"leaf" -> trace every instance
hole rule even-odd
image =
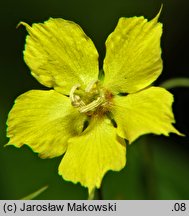
[[[48,187],[47,185],[38,190],[20,199],[23,200],[31,200],[35,198],[45,191]]]

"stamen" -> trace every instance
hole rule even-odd
[[[78,107],[85,106],[85,103],[81,100],[80,96],[74,94],[77,89],[82,85],[79,84],[74,85],[71,89],[70,94],[70,96],[71,103],[74,107]]]
[[[86,113],[87,115],[96,111],[99,106],[106,106],[106,99],[104,93],[104,91],[97,86],[97,84],[98,80],[94,80],[90,82],[81,96],[77,94],[75,94],[77,89],[81,87],[81,85],[79,84],[74,85],[71,89],[70,93],[70,97],[71,103],[74,107],[78,108],[78,111],[81,113]],[[84,100],[84,101],[82,100],[83,98]],[[82,93],[82,88],[81,91]]]
[[[91,111],[103,103],[104,101],[102,97],[98,97],[97,99],[86,105],[81,107],[79,110],[80,113],[85,113],[89,111]]]
[[[74,85],[71,89],[70,93],[70,97],[71,101],[74,101],[75,99],[75,95],[74,94],[77,89],[82,85],[79,84]]]
[[[94,80],[92,81],[91,81],[87,87],[86,86],[85,92],[90,92],[94,86],[94,83],[95,85],[98,81],[99,80]]]

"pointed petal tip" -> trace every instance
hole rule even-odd
[[[19,148],[23,146],[23,144],[22,143],[18,143],[16,144],[12,142],[11,141],[10,139],[3,147],[5,148],[5,147],[9,146],[13,146],[17,148]]]
[[[18,29],[21,25],[22,22],[21,21],[16,25],[16,29]]]
[[[3,146],[4,148],[10,145],[9,142],[4,145]]]
[[[163,4],[162,3],[160,9],[158,13],[152,20],[152,22],[153,22],[157,23],[163,8]]]
[[[182,133],[177,130],[173,133],[175,133],[180,136],[185,137],[186,135]]]
[[[4,148],[8,146],[14,145],[11,141],[9,134],[7,134],[7,139],[8,137],[9,141],[3,145]]]
[[[17,29],[22,25],[25,27],[28,32],[30,31],[31,27],[30,25],[25,22],[21,21],[17,24],[16,29]]]
[[[28,24],[22,21],[21,21],[17,24],[16,28],[18,28],[22,25],[26,26],[24,27],[29,26]]]

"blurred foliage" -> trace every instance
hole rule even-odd
[[[107,199],[143,199],[188,199],[189,195],[189,189],[188,182],[189,178],[188,163],[189,165],[188,153],[178,148],[174,144],[170,142],[169,138],[160,137],[151,135],[147,135],[139,138],[135,143],[128,147],[127,156],[127,166],[119,173],[108,173],[104,179],[103,184],[104,194],[105,194],[104,198]]]
[[[105,53],[105,48],[104,43],[107,37],[115,27],[119,17],[124,16],[137,16],[142,15],[150,19],[156,15],[159,10],[161,3],[163,3],[163,11],[159,20],[164,23],[164,32],[162,40],[162,46],[164,65],[163,73],[157,81],[156,85],[168,79],[179,77],[189,77],[188,48],[188,44],[189,30],[187,25],[189,2],[186,0],[169,0],[165,1],[155,0],[119,0],[115,1],[105,0],[97,0],[93,1],[81,0],[48,0],[44,1],[30,0],[18,0],[14,1],[2,1],[0,9],[1,38],[0,65],[0,141],[0,199],[19,199],[46,185],[50,187],[35,199],[87,199],[87,190],[78,184],[76,185],[65,181],[59,176],[57,171],[61,158],[50,159],[42,160],[26,146],[20,149],[11,146],[4,148],[4,144],[9,140],[6,137],[6,118],[17,96],[31,89],[45,89],[30,74],[30,72],[23,60],[22,52],[24,47],[26,32],[23,28],[16,29],[16,25],[22,20],[30,24],[34,22],[42,22],[50,17],[60,17],[77,22],[94,42],[100,54],[100,65],[101,67]],[[175,102],[173,108],[177,122],[176,127],[182,132],[186,134],[186,138],[178,137],[172,134],[169,138],[160,136],[143,136],[127,148],[127,166],[120,172],[108,172],[105,177],[102,184],[102,191],[105,199],[189,199],[189,171],[188,167],[189,163],[189,159],[188,155],[189,151],[189,139],[188,135],[189,127],[189,107],[188,103],[189,93],[189,89],[181,88],[170,90],[175,96]]]

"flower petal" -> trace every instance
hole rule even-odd
[[[181,135],[171,124],[175,122],[171,106],[173,102],[173,95],[166,90],[162,88],[158,87],[151,87],[136,93],[130,94],[126,96],[116,96],[114,99],[114,106],[112,110],[113,115],[115,120],[117,124],[117,128],[119,136],[126,138],[131,143],[140,136],[147,133],[162,134],[168,136],[170,132],[177,133],[175,134]]]
[[[23,94],[16,99],[15,104],[9,114],[8,121],[8,133],[7,133],[10,138],[8,145],[14,145],[17,147],[21,147],[24,143],[31,147],[34,152],[40,153],[40,156],[43,158],[49,157],[50,158],[58,156],[64,153],[67,147],[67,140],[71,137],[76,135],[81,132],[83,128],[83,124],[85,116],[80,114],[76,109],[71,106],[69,98],[53,90],[44,91],[36,90],[32,90]]]
[[[117,26],[113,32],[109,36],[106,42],[106,56],[104,62],[104,68],[105,76],[104,85],[105,85],[114,92],[119,92],[132,93],[137,91],[149,85],[154,81],[155,81],[160,74],[162,70],[162,64],[160,43],[160,39],[162,32],[162,24],[158,23],[158,19],[160,12],[153,20],[148,22],[144,17],[120,18]]]
[[[68,149],[65,154],[59,167],[59,174],[63,176],[64,179],[71,181],[75,183],[80,182],[83,186],[88,187],[89,191],[89,195],[93,191],[95,187],[99,188],[101,184],[102,179],[105,173],[109,170],[113,170],[118,171],[122,169],[125,165],[126,159],[125,155],[126,151],[124,140],[116,135],[116,130],[111,124],[110,120],[106,119],[98,119],[94,118],[90,123],[87,129],[80,135],[76,137],[69,139]]]
[[[82,29],[78,25],[73,22],[58,18],[56,19],[51,18],[44,23],[34,24],[30,27],[27,23],[21,22],[26,28],[29,34],[26,40],[26,45],[24,53],[24,58],[27,64],[31,68],[32,74],[39,82],[48,87],[53,87],[57,90],[63,93],[68,94],[71,88],[75,84],[88,84],[90,81],[98,78],[98,53],[92,41],[85,34]]]

